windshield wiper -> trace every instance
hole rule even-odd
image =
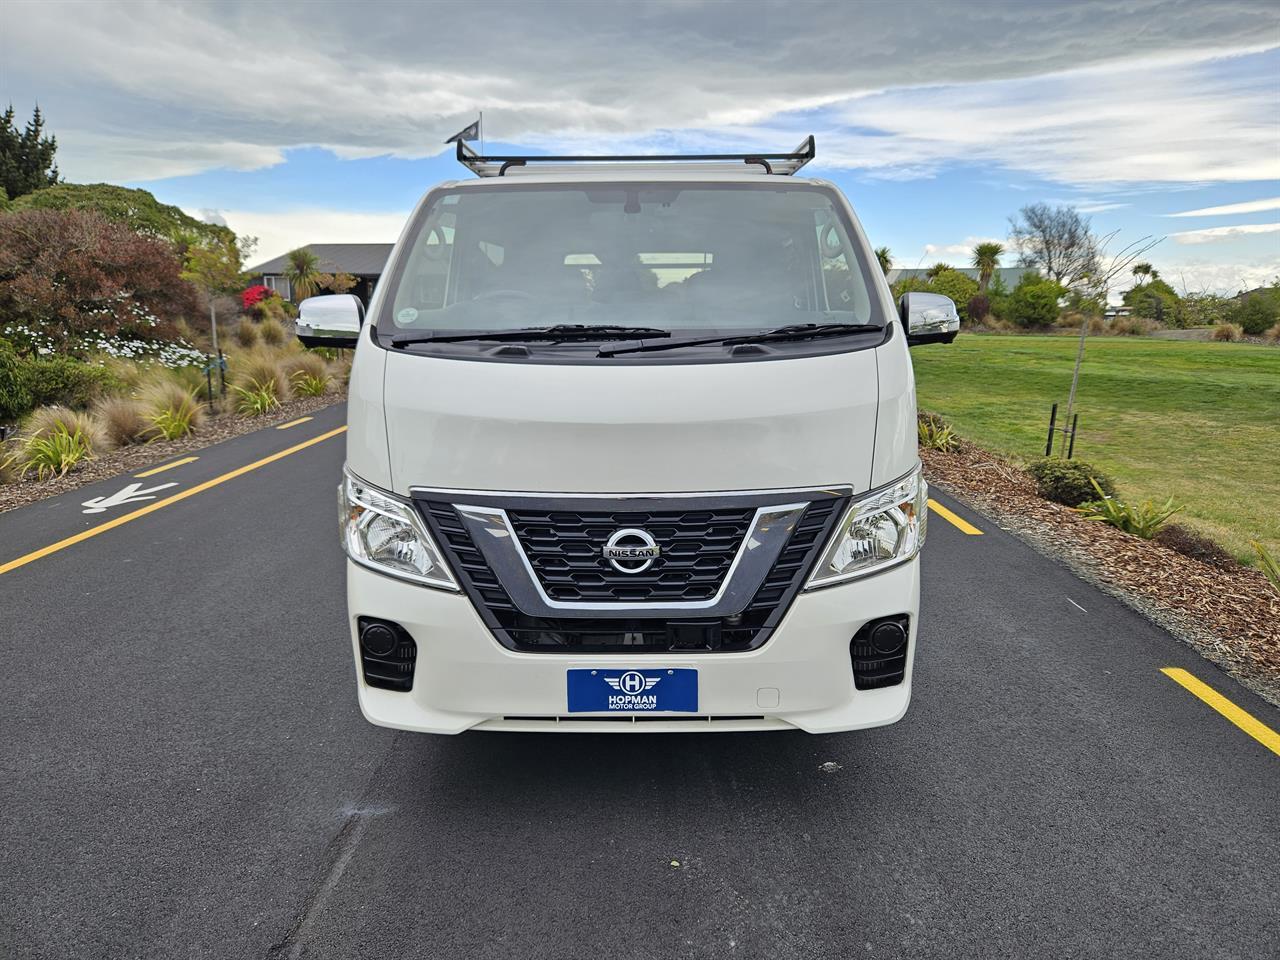
[[[400,335],[392,338],[392,346],[399,348],[414,344],[477,341],[509,341],[589,339],[633,339],[671,336],[671,331],[662,328],[604,324],[593,325],[583,324],[557,324],[549,326],[496,331],[479,331],[468,333],[444,334],[429,333]]]
[[[827,323],[804,323],[788,325],[768,330],[744,334],[668,341],[654,344],[641,344],[634,346],[604,347],[598,351],[598,357],[608,357],[630,353],[674,349],[687,346],[752,344],[766,342],[783,342],[822,337],[844,335],[862,330],[878,328],[875,324]]]

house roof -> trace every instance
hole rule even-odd
[[[1038,272],[1034,268],[1020,267],[997,267],[993,274],[999,277],[1003,284],[1010,289],[1017,285],[1022,276],[1029,272],[1034,273]],[[927,279],[928,268],[894,269],[889,270],[887,274],[887,280],[891,284],[905,278]],[[952,267],[958,272],[975,280],[978,280],[978,269],[970,267]]]
[[[380,276],[394,246],[389,243],[335,243],[331,244],[308,244],[304,246],[319,258],[319,269],[323,272],[343,272],[358,276]],[[285,275],[289,256],[285,254],[249,268],[249,274]]]

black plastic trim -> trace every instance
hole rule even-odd
[[[742,652],[757,649],[766,643],[803,588],[834,527],[850,502],[850,496],[817,490],[805,495],[811,500],[771,570],[743,612],[733,617],[646,617],[620,604],[617,612],[601,610],[585,615],[535,619],[520,612],[483,557],[447,494],[414,493],[414,501],[465,593],[498,643],[513,651],[571,655],[665,653],[677,656],[713,652]],[[795,492],[736,497],[721,495],[699,498],[668,499],[665,503],[697,510],[696,504],[742,505],[758,501],[785,503],[795,499]],[[568,638],[620,634],[640,635],[641,642],[637,645],[570,643],[555,646],[521,641],[520,636],[550,634]],[[686,628],[699,623],[707,628],[709,636],[719,636],[719,648],[682,647],[667,625],[676,620]],[[602,499],[506,497],[496,494],[488,498],[492,503],[510,506],[532,502],[544,508],[571,509],[575,502],[588,502],[598,507]],[[480,502],[480,497],[467,495],[466,502]],[[656,638],[651,645],[643,640],[646,634]]]
[[[406,693],[412,689],[417,655],[416,640],[398,623],[385,619],[360,616],[357,620],[358,636],[362,637],[366,628],[377,625],[389,628],[397,635],[398,642],[394,650],[384,655],[377,655],[366,649],[362,639],[360,645],[362,677],[367,686]]]
[[[850,657],[856,690],[870,690],[900,685],[904,681],[908,655],[911,649],[910,632],[910,617],[904,614],[878,618],[863,625],[850,641]],[[907,638],[900,649],[888,654],[881,653],[871,644],[870,637],[873,629],[887,622],[897,623],[902,629]]]

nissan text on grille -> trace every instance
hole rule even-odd
[[[319,296],[302,303],[297,333],[306,346],[353,347],[345,470],[337,496],[359,704],[370,723],[413,731],[843,731],[895,723],[908,709],[918,624],[921,552],[926,534],[927,489],[917,452],[915,388],[909,346],[953,341],[960,323],[952,301],[916,291],[895,302],[850,203],[831,183],[798,175],[816,151],[812,136],[793,152],[673,157],[485,156],[460,139],[456,156],[473,176],[430,189],[409,217],[366,313],[354,295]]]

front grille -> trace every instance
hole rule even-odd
[[[643,653],[740,652],[757,648],[766,641],[800,589],[846,499],[826,495],[812,500],[755,596],[740,614],[728,617],[681,618],[632,616],[626,612],[592,611],[585,616],[533,617],[519,611],[472,539],[454,507],[446,501],[420,500],[423,512],[469,596],[499,642],[510,649],[528,652],[583,654],[606,653],[636,654]],[[564,527],[581,531],[588,527],[578,521],[587,515],[611,518],[600,542],[623,525],[623,518],[670,516],[676,528],[710,530],[707,517],[741,516],[744,536],[754,514],[755,508],[721,507],[679,515],[678,511],[572,513],[573,521]],[[536,528],[529,518],[547,518],[554,530],[558,513],[524,508],[507,510],[526,552],[530,553],[528,534]],[[650,590],[638,595],[585,596],[581,599],[610,601],[691,599]],[[675,573],[685,585],[679,589],[719,590],[705,582],[686,578],[680,569],[698,569],[686,559]],[[561,582],[565,589],[597,588],[568,577]],[[545,551],[535,547],[530,556],[543,555],[545,564],[555,556],[548,541]],[[713,542],[714,563],[728,565],[720,555],[722,538]],[[534,539],[546,537],[546,521]],[[646,527],[659,539],[655,527]],[[551,593],[547,579],[543,589]]]
[[[725,509],[700,511],[592,512],[509,510],[508,515],[525,553],[547,595],[558,602],[705,601],[716,595],[751,524],[755,509]],[[662,545],[662,554],[640,573],[620,573],[603,557],[602,551],[611,534],[626,528],[643,528]]]

